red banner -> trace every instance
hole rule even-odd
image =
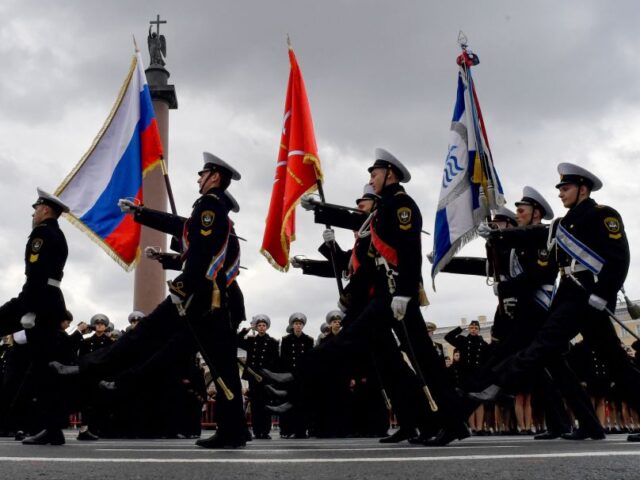
[[[303,78],[293,50],[289,47],[289,55],[291,68],[286,98],[281,139],[270,205],[266,223],[261,252],[276,269],[287,272],[289,265],[289,257],[290,243],[295,240],[295,208],[301,196],[316,189],[318,180],[322,181],[322,172],[316,144],[312,118]]]

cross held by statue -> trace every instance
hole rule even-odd
[[[161,15],[157,14],[156,20],[154,20],[150,21],[150,25],[156,25],[156,33],[159,37],[159,28],[160,24],[165,24],[168,22],[165,20],[160,20],[160,16]]]

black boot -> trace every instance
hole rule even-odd
[[[65,438],[62,430],[58,429],[46,429],[41,431],[37,434],[32,436],[27,437],[21,442],[25,445],[63,445],[65,442]]]
[[[534,436],[534,440],[549,440],[556,439],[569,432],[560,432],[550,431],[551,430],[538,434]]]
[[[271,385],[265,385],[265,390],[271,398],[278,399],[282,400],[287,398],[289,393],[285,390],[280,390],[275,388]]]
[[[196,441],[196,445],[203,448],[212,449],[237,448],[241,448],[246,446],[246,441],[243,439],[226,439],[217,434],[215,434],[208,438],[204,439],[200,439]]]
[[[291,383],[294,379],[293,374],[289,373],[276,373],[264,368],[260,371],[266,379],[274,383],[282,384]]]
[[[468,393],[468,397],[475,400],[483,402],[488,401],[492,401],[496,399],[502,392],[502,388],[497,385],[493,384],[479,392],[472,392]]]
[[[78,375],[79,373],[79,366],[75,365],[65,365],[61,363],[56,361],[49,362],[50,367],[56,371],[59,375],[63,376]]]
[[[442,429],[435,437],[424,442],[424,445],[429,446],[445,446],[455,440],[462,440],[470,436],[469,430],[466,425],[462,425],[457,428],[453,429]]]
[[[290,402],[285,402],[285,403],[275,406],[268,405],[266,407],[265,405],[265,409],[273,413],[280,414],[285,413],[292,409],[294,405]]]
[[[584,440],[589,438],[595,440],[601,440],[606,438],[605,432],[601,431],[595,431],[591,432],[579,428],[570,433],[565,433],[561,435],[562,438],[568,440]]]
[[[99,437],[91,432],[87,429],[88,430],[80,431],[77,437],[77,440],[84,441],[95,441],[99,440]]]
[[[400,427],[397,431],[390,435],[386,437],[379,439],[379,443],[397,443],[414,438],[418,435],[416,430],[412,428],[404,428]]]

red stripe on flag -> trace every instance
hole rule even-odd
[[[137,253],[140,237],[141,228],[139,224],[135,223],[132,215],[125,215],[123,220],[105,240],[105,241],[118,255],[123,261],[129,264],[135,260]]]
[[[141,149],[142,171],[145,172],[156,162],[163,156],[163,148],[158,128],[156,119],[153,118],[146,129],[141,132]]]

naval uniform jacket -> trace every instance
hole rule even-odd
[[[545,317],[539,313],[548,311],[551,303],[554,285],[558,270],[555,255],[551,255],[548,248],[549,226],[541,224],[501,230],[497,239],[491,239],[506,247],[511,247],[508,264],[508,279],[498,283],[498,291],[501,299],[512,297],[518,298],[518,304],[516,308],[516,318],[520,316],[534,316],[539,317],[538,322],[542,323]]]
[[[457,327],[445,335],[445,340],[459,350],[460,354],[460,361],[468,371],[470,373],[478,370],[486,361],[490,353],[489,345],[481,335],[462,335],[463,328]]]
[[[554,300],[561,301],[564,295],[587,299],[590,294],[594,294],[606,300],[610,309],[615,309],[617,293],[622,287],[628,272],[630,261],[629,245],[621,217],[617,211],[610,207],[597,204],[593,199],[589,198],[569,210],[556,230],[555,239],[555,251],[562,276],[556,296]],[[596,271],[589,271],[562,248],[559,243],[575,245],[571,238],[578,240],[588,250],[582,249],[580,254],[583,260],[590,264]],[[565,273],[573,270],[575,276],[586,289],[586,293],[575,284]],[[563,238],[560,226],[571,236],[569,239]]]
[[[292,333],[282,337],[280,348],[280,358],[281,370],[285,372],[293,372],[299,367],[302,356],[313,348],[314,344],[313,338],[303,333],[298,337]]]
[[[257,335],[245,338],[239,334],[239,347],[243,349],[247,352],[247,366],[255,370],[266,368],[270,370],[276,370],[279,363],[279,342],[265,333],[264,335]],[[245,369],[243,373],[243,379],[248,380],[254,379]]]
[[[419,209],[414,200],[408,195],[400,184],[396,183],[387,186],[383,189],[371,222],[371,255],[384,258],[394,272],[395,291],[390,291],[386,269],[378,266],[375,281],[375,288],[376,294],[417,298],[420,292],[422,279],[421,274],[422,261],[421,242],[422,217]]]
[[[598,396],[604,396],[610,393],[612,385],[612,376],[609,366],[604,359],[583,340],[574,345],[569,352],[568,357],[569,362],[579,379],[587,384],[587,390],[591,395]]]
[[[21,303],[20,316],[33,311],[36,315],[36,325],[51,328],[59,329],[60,321],[64,318],[66,310],[64,298],[58,283],[63,279],[63,271],[68,255],[68,246],[64,235],[56,219],[49,218],[34,227],[28,239],[25,251],[25,270],[26,280],[18,299]]]
[[[212,188],[202,196],[194,203],[192,213],[183,226],[182,241],[182,273],[172,281],[171,292],[181,297],[185,301],[193,294],[193,301],[197,306],[197,311],[210,310],[220,307],[226,307],[227,300],[226,296],[227,282],[223,270],[230,232],[232,226],[228,216],[231,207],[230,202],[222,189]]]
[[[240,272],[240,244],[231,220],[231,229],[227,245],[223,268],[227,290],[227,301],[232,325],[236,330],[240,323],[246,319],[245,307],[243,294],[236,279]],[[176,215],[142,207],[135,211],[134,216],[135,221],[159,231],[172,235],[174,239],[179,238],[183,235],[184,228],[188,219]],[[159,260],[165,270],[182,270],[182,255],[184,246],[184,242],[172,242],[172,248],[179,252],[178,254],[161,254]]]
[[[80,345],[78,355],[82,356],[108,346],[114,343],[114,340],[105,334],[99,336],[95,334],[90,337],[81,341]]]

